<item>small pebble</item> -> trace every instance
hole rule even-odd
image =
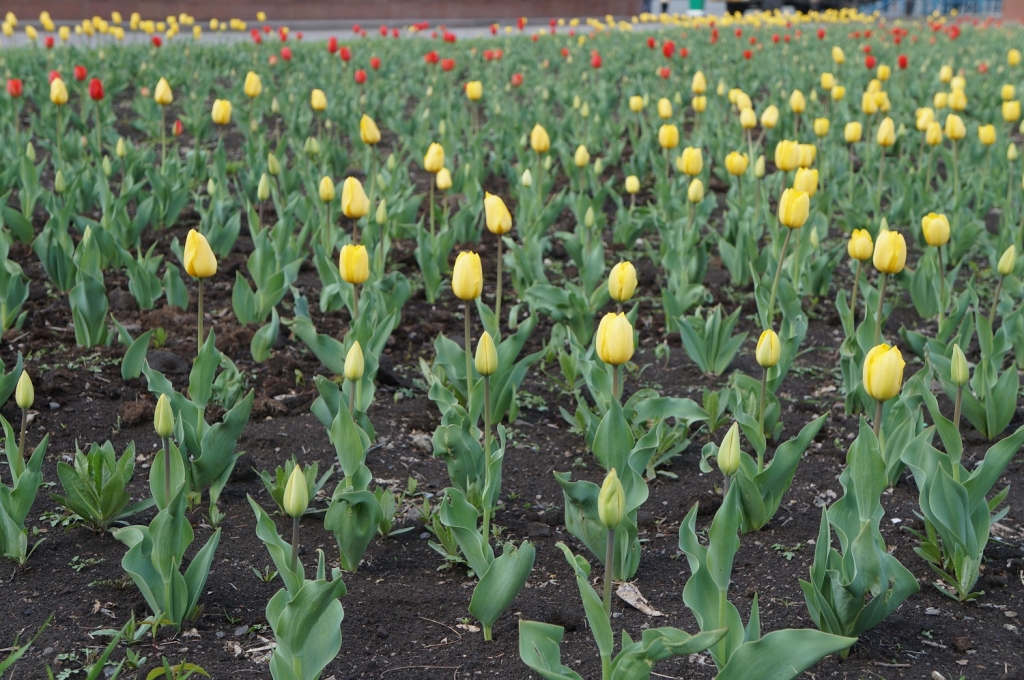
[[[60,408],[60,404],[56,402],[51,401],[50,403],[49,401],[49,408],[52,410],[56,410]]]
[[[932,616],[936,616],[940,614],[940,610],[936,608],[932,607],[928,607],[925,611],[925,615]]]
[[[246,634],[249,630],[247,626],[238,626],[234,631],[234,636],[241,636]]]
[[[1018,612],[1006,610],[1008,611],[1004,611],[1004,615],[1009,618],[1015,618],[1019,615],[1016,613]]]
[[[223,639],[226,635],[223,631],[217,631],[215,636],[219,639]]]
[[[1004,624],[1004,629],[1009,631],[1015,634],[1019,634],[1019,631],[1017,627],[1011,624]]]
[[[429,534],[431,533],[426,531],[421,533],[418,537],[419,539],[424,540],[429,538],[431,534]]]

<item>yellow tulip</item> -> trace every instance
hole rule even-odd
[[[160,78],[154,92],[154,99],[160,106],[169,106],[173,101],[173,94],[168,82],[165,78]]]
[[[796,189],[789,188],[784,191],[778,205],[778,218],[781,224],[791,229],[800,228],[806,223],[809,213],[809,197],[807,193]]]
[[[583,168],[590,162],[590,155],[585,145],[580,144],[577,148],[574,155],[574,165],[578,168]]]
[[[260,95],[262,91],[262,84],[260,76],[252,71],[248,71],[244,84],[244,92],[247,97],[254,98]]]
[[[1019,151],[1017,145],[1014,143],[1010,143],[1007,148],[1006,159],[1011,162],[1015,162],[1019,157]]]
[[[344,375],[346,379],[352,382],[356,382],[362,379],[365,371],[365,362],[363,353],[359,342],[355,341],[347,353],[344,364]]]
[[[1014,85],[1010,84],[1004,84],[1001,88],[1001,98],[1004,102],[1014,99],[1015,95],[1015,89]]]
[[[478,373],[483,376],[489,376],[494,374],[498,369],[498,357],[494,341],[488,332],[484,331],[478,343],[475,355],[475,366]]]
[[[863,385],[866,392],[874,399],[879,402],[883,402],[893,398],[898,394],[901,388],[905,363],[899,349],[885,344],[875,346],[869,351],[864,360],[863,371]]]
[[[662,120],[670,118],[673,113],[673,109],[672,104],[668,98],[660,98],[657,104],[657,113]]]
[[[749,158],[747,154],[734,151],[728,154],[725,160],[726,169],[732,176],[740,176],[745,173],[749,165]]]
[[[778,108],[774,105],[769,105],[761,114],[760,121],[763,128],[772,129],[778,124],[780,115]]]
[[[918,108],[915,117],[915,126],[918,131],[926,131],[928,126],[934,119],[934,110],[929,107]]]
[[[659,130],[658,137],[660,146],[665,149],[673,149],[677,147],[679,142],[679,132],[677,126],[673,124],[663,124]]]
[[[758,119],[752,108],[745,108],[740,113],[740,120],[741,128],[745,130],[752,129],[757,126]]]
[[[318,189],[320,199],[325,203],[330,203],[336,198],[336,188],[332,179],[325,175],[320,181]]]
[[[215,256],[205,236],[191,228],[187,235],[183,253],[185,269],[189,275],[198,278],[209,278],[216,274],[218,264]]]
[[[699,70],[694,73],[691,84],[691,90],[693,94],[702,95],[706,93],[707,85],[706,77],[702,71]]]
[[[799,160],[798,164],[800,168],[807,168],[814,164],[816,156],[817,149],[815,145],[811,144],[799,144]]]
[[[955,111],[961,112],[965,110],[967,106],[967,98],[964,90],[960,89],[954,89],[949,93],[948,102],[949,107]]]
[[[752,109],[752,102],[750,96],[740,90],[737,94],[734,102],[738,111],[742,111],[748,109]]]
[[[990,146],[994,144],[996,140],[996,130],[993,124],[979,126],[978,131],[978,138],[981,143],[986,146]]]
[[[699,178],[693,178],[688,186],[687,195],[689,202],[695,204],[700,203],[705,198],[705,192],[703,184]]]
[[[1015,48],[1013,48],[1008,51],[1007,56],[1007,61],[1008,65],[1013,66],[1018,66],[1021,62],[1021,51]]]
[[[483,95],[483,87],[481,81],[471,81],[466,84],[466,95],[469,100],[473,101],[477,101],[481,99]]]
[[[957,89],[961,90],[965,90],[966,86],[966,81],[965,77],[961,75],[957,75],[952,78],[949,84],[951,91]]]
[[[806,100],[803,94],[800,90],[796,89],[791,94],[789,100],[789,104],[791,111],[795,114],[800,114],[804,112],[806,108]]]
[[[629,98],[629,106],[630,110],[634,113],[638,113],[643,110],[644,106],[643,97],[638,95],[634,95]]]
[[[367,215],[369,211],[369,200],[360,181],[354,177],[347,177],[344,182],[342,192],[341,205],[343,214],[350,219],[358,219]]]
[[[948,103],[948,94],[944,92],[937,92],[933,97],[933,105],[936,110],[941,110],[947,107]]]
[[[226,125],[231,122],[232,106],[230,101],[217,99],[213,105],[211,116],[214,123],[220,125]]]
[[[884,229],[879,233],[873,254],[873,264],[879,272],[887,274],[899,274],[904,268],[907,255],[907,249],[905,239],[899,232]]]
[[[796,172],[793,184],[793,188],[799,191],[807,193],[809,197],[813,197],[817,193],[819,175],[818,170],[810,168],[799,168]]]
[[[889,80],[891,73],[891,69],[888,65],[882,64],[877,67],[876,72],[876,76],[880,81],[884,82]]]
[[[163,439],[170,437],[173,432],[174,424],[174,416],[170,401],[166,394],[161,394],[157,403],[154,414],[154,428],[157,435]]]
[[[1021,117],[1021,104],[1019,100],[1004,101],[1001,106],[1001,111],[1004,122],[1011,123],[1017,122]]]
[[[778,142],[775,151],[775,164],[778,169],[785,172],[795,170],[800,164],[800,146],[798,142],[787,140],[782,140]]]
[[[637,276],[635,268],[629,261],[623,261],[615,265],[611,270],[608,281],[608,288],[610,297],[618,302],[626,302],[631,298],[637,286]]]
[[[512,216],[500,196],[485,192],[484,205],[487,229],[492,233],[498,235],[502,235],[509,232],[512,226]]]
[[[845,62],[845,56],[844,52],[841,47],[837,46],[832,47],[831,55],[834,62],[841,65]]]
[[[435,142],[430,144],[424,158],[423,162],[424,168],[427,172],[436,174],[444,167],[445,155],[443,147],[439,144]]]
[[[929,123],[925,133],[925,142],[930,146],[936,146],[942,143],[943,133],[942,127],[936,120]]]
[[[891,107],[887,92],[881,91],[874,94],[876,106],[880,112],[887,113]]]
[[[754,174],[757,179],[763,179],[765,175],[765,168],[766,164],[765,157],[763,154],[757,157],[754,164]]]
[[[596,336],[596,347],[598,355],[605,363],[616,366],[624,364],[630,360],[634,352],[634,336],[631,324],[623,313],[609,313],[601,320]]]
[[[532,130],[530,136],[530,140],[531,148],[537,153],[546,153],[550,148],[550,139],[546,130],[540,124],[536,124]]]
[[[50,84],[50,99],[52,103],[58,106],[62,106],[67,103],[69,95],[65,84],[62,79],[58,77],[53,80]]]
[[[962,119],[957,114],[948,114],[945,123],[945,136],[952,140],[957,141],[964,139],[967,132],[966,127]]]
[[[740,453],[739,432],[738,423],[734,422],[723,438],[719,446],[719,450],[717,456],[717,463],[722,473],[727,477],[734,475],[738,470],[740,462]]]
[[[347,244],[342,247],[339,257],[339,272],[342,279],[346,282],[355,285],[364,283],[369,277],[369,266],[368,251],[364,245]]]
[[[640,183],[638,177],[634,175],[629,175],[631,176],[626,177],[625,184],[625,189],[627,193],[636,195],[640,189]]]
[[[841,85],[837,85],[831,89],[831,96],[833,101],[841,101],[845,96],[846,92],[846,88]]]
[[[703,169],[703,164],[702,149],[693,147],[686,147],[683,151],[681,157],[681,171],[688,175],[693,176],[699,175]]]
[[[828,134],[830,127],[830,122],[828,118],[821,117],[814,120],[813,129],[816,136],[820,137],[824,137]]]
[[[293,469],[286,484],[282,506],[286,514],[291,517],[296,518],[301,517],[307,509],[309,499],[309,495],[307,483],[301,468],[297,463]]]
[[[822,89],[826,91],[830,91],[834,87],[836,83],[835,78],[833,74],[828,72],[823,72],[820,76],[820,85]]]
[[[34,387],[30,376],[27,370],[23,369],[18,381],[15,392],[15,397],[16,403],[21,410],[28,410],[34,404]]]
[[[861,110],[866,115],[872,115],[878,112],[878,105],[874,96],[874,93],[870,92],[864,92],[862,96],[862,101]]]
[[[625,492],[614,467],[607,474],[599,492],[598,503],[599,520],[606,530],[613,531],[621,524],[625,514]]]
[[[864,229],[854,229],[848,242],[847,250],[851,258],[861,261],[866,261],[872,257],[873,249],[873,242],[870,233]]]
[[[929,245],[940,247],[944,245],[949,241],[950,233],[950,227],[948,219],[945,215],[932,212],[924,216],[921,221],[922,231],[926,241]]]
[[[703,113],[707,107],[707,100],[706,96],[701,95],[699,96],[694,96],[691,101],[691,105],[694,110],[699,113]]]
[[[894,123],[891,117],[886,117],[880,124],[876,133],[876,140],[879,145],[886,148],[893,146],[896,140],[896,133]]]
[[[772,328],[762,332],[756,345],[755,356],[758,363],[762,368],[770,368],[774,366],[779,362],[781,353],[781,346],[779,337]]]
[[[998,273],[1003,276],[1007,276],[1013,272],[1016,266],[1017,252],[1015,244],[1011,244],[1004,252],[1001,256],[998,262],[997,269]]]
[[[940,81],[944,83],[949,83],[953,76],[953,71],[951,66],[947,65],[943,65],[940,69],[939,76]]]
[[[435,184],[438,189],[443,191],[451,188],[453,183],[450,171],[444,166],[435,176]]]
[[[326,110],[327,106],[327,101],[326,96],[323,90],[316,88],[311,91],[311,107],[314,111],[321,112]]]
[[[453,270],[452,281],[453,292],[460,300],[469,301],[478,298],[482,291],[483,279],[481,263],[479,255],[473,252],[463,251],[458,256]]]
[[[364,113],[359,122],[360,135],[362,142],[367,145],[374,145],[380,142],[381,138],[381,134],[374,120]]]

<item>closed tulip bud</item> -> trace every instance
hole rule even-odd
[[[965,355],[958,344],[954,344],[951,360],[950,377],[952,382],[960,388],[967,384],[970,378],[969,369]]]
[[[262,91],[262,84],[260,76],[253,71],[249,71],[246,76],[244,84],[244,94],[251,99],[260,95]]]
[[[361,139],[365,145],[376,145],[381,139],[381,134],[374,120],[364,113],[360,120],[359,126]]]
[[[280,162],[278,160],[272,152],[268,154],[268,158],[267,163],[268,171],[271,176],[276,176],[280,174],[281,170]]]
[[[545,170],[550,170],[553,166],[553,160],[552,156],[548,155],[544,157],[542,165]]]
[[[707,87],[707,81],[703,72],[699,70],[694,73],[691,84],[691,91],[693,94],[702,95],[706,93]]]
[[[635,195],[639,192],[640,188],[640,183],[638,177],[634,175],[631,175],[626,178],[625,183],[625,189],[627,193]]]
[[[873,92],[864,92],[862,98],[861,111],[866,115],[872,115],[878,112],[878,104]]]
[[[631,111],[635,113],[639,113],[644,108],[643,99],[640,95],[634,95],[629,98],[629,107]]]
[[[741,91],[736,94],[735,102],[734,102],[738,111],[742,111],[748,109],[752,109],[752,102],[748,94]]]
[[[119,158],[123,159],[127,154],[127,150],[126,143],[124,138],[119,138],[116,144],[115,149],[115,155]]]
[[[452,281],[453,293],[460,299],[464,301],[474,300],[480,296],[482,289],[483,279],[481,263],[479,255],[473,252],[462,251],[458,256],[453,270]]]
[[[996,140],[996,131],[994,125],[989,124],[985,125],[979,126],[978,131],[978,138],[981,143],[986,146],[990,146],[994,144]]]
[[[787,140],[781,140],[777,145],[775,151],[775,164],[778,169],[785,172],[792,171],[799,167],[800,163],[800,146],[798,142]]]
[[[924,216],[921,223],[923,234],[927,243],[933,246],[940,247],[944,245],[949,241],[950,231],[950,226],[947,218],[945,215],[932,212]]]
[[[594,227],[596,220],[595,212],[593,206],[589,206],[584,216],[584,226],[589,229]]]
[[[893,398],[899,393],[902,382],[905,363],[899,349],[885,344],[881,344],[871,349],[864,359],[863,372],[863,386],[868,395],[880,403]]]
[[[937,92],[933,97],[933,105],[936,110],[940,110],[946,108],[948,104],[948,94],[944,92]]]
[[[1012,244],[1002,253],[997,266],[998,273],[1003,276],[1008,276],[1014,271],[1016,263],[1017,253],[1016,245]]]
[[[679,142],[679,132],[677,126],[673,124],[665,124],[660,127],[658,135],[659,145],[664,149],[673,149],[677,147]]]
[[[798,166],[801,168],[809,168],[814,162],[816,157],[817,149],[814,144],[799,144],[799,159]]]
[[[498,357],[495,344],[491,336],[488,332],[484,331],[478,343],[475,355],[475,367],[478,373],[482,376],[489,376],[494,374],[498,369]]]
[[[1007,56],[1007,63],[1011,66],[1018,66],[1021,62],[1021,51],[1015,48],[1013,48],[1008,51]]]
[[[688,175],[693,176],[700,174],[703,169],[703,160],[701,148],[693,147],[686,147],[682,153],[682,171]]]
[[[435,142],[430,144],[423,160],[424,169],[428,172],[436,174],[444,167],[445,156],[443,147],[439,144]]]
[[[836,83],[835,78],[833,74],[828,72],[823,72],[820,76],[820,85],[822,89],[828,91],[832,90]]]
[[[190,229],[186,238],[183,254],[185,269],[188,274],[196,278],[209,278],[216,274],[218,264],[215,256],[205,236],[194,229]]]
[[[811,168],[799,168],[796,172],[793,184],[793,188],[799,191],[807,193],[809,197],[813,197],[817,193],[819,175],[818,170]]]
[[[363,284],[369,277],[369,264],[368,253],[364,245],[347,244],[342,247],[339,257],[339,272],[342,280],[353,285]]]
[[[604,168],[603,165],[603,158],[597,158],[594,162],[593,169],[596,176],[600,177],[603,173]]]
[[[526,169],[523,173],[521,178],[521,182],[522,186],[527,187],[532,187],[532,174],[530,169]]]
[[[66,181],[62,171],[58,170],[55,176],[54,183],[54,189],[55,193],[60,194],[64,193],[66,190]]]
[[[734,151],[729,153],[725,160],[725,165],[728,172],[734,176],[742,176],[746,171],[749,164],[749,158],[747,154],[743,154]]]
[[[319,196],[321,200],[326,203],[332,202],[336,196],[336,191],[334,182],[330,177],[324,176],[319,183]]]
[[[32,407],[34,400],[34,386],[27,370],[23,369],[15,390],[15,400],[18,407],[23,410],[27,410]]]
[[[809,211],[809,197],[807,193],[796,189],[786,189],[783,193],[778,206],[778,218],[781,224],[789,228],[793,229],[802,227],[807,222]]]
[[[776,127],[780,118],[780,114],[778,108],[774,105],[770,105],[761,113],[760,121],[763,128],[772,129]]]
[[[763,179],[766,173],[766,161],[764,155],[759,155],[755,162],[754,167],[754,174],[757,179]]]
[[[1002,100],[1005,102],[1008,101],[1013,100],[1015,96],[1015,89],[1014,85],[1010,84],[1004,84],[1001,88],[1000,92]]]
[[[839,85],[837,85],[831,89],[831,97],[833,101],[840,101],[845,98],[846,91],[846,87]]]
[[[623,261],[618,263],[613,267],[609,276],[608,287],[610,297],[618,302],[626,302],[631,298],[637,286],[637,278],[636,271],[633,265],[627,261]]]
[[[321,112],[326,110],[327,106],[327,101],[326,96],[323,90],[317,88],[312,90],[310,99],[311,107],[314,111]]]
[[[800,114],[804,112],[806,108],[806,100],[803,94],[800,90],[796,89],[791,94],[789,100],[789,105],[792,112],[796,114]]]
[[[757,117],[752,108],[745,108],[740,113],[740,124],[742,129],[747,130],[754,128],[757,124]]]
[[[364,356],[359,342],[355,341],[347,353],[344,364],[344,378],[352,382],[357,382],[363,378],[365,367]]]
[[[846,124],[844,128],[844,139],[849,144],[860,142],[862,137],[862,124],[857,121],[853,121]]]
[[[877,271],[888,274],[898,274],[903,270],[906,261],[907,251],[905,239],[899,232],[884,229],[879,233],[873,254],[873,263]]]
[[[350,219],[358,219],[366,216],[369,212],[369,201],[367,196],[360,181],[353,177],[347,177],[343,185],[341,204],[343,214]],[[333,183],[332,186],[331,200],[333,200]],[[329,182],[330,178],[325,178]]]
[[[158,436],[163,439],[170,437],[173,431],[174,423],[174,416],[170,401],[166,394],[161,394],[157,403],[154,414],[154,428]]]
[[[1001,108],[1002,117],[1005,122],[1010,123],[1017,122],[1021,117],[1021,104],[1019,100],[1014,100],[1012,101],[1007,101],[1002,103]]]
[[[724,81],[720,80],[717,86],[716,92],[719,97],[726,95],[726,86]]]
[[[68,91],[62,79],[58,77],[53,80],[50,84],[50,99],[52,103],[60,107],[68,102]]]
[[[939,74],[939,78],[941,82],[945,83],[949,83],[953,76],[953,71],[951,66],[947,65],[943,65],[940,69]]]
[[[109,156],[104,155],[103,159],[101,163],[101,167],[105,177],[110,177],[112,173],[112,167],[111,162]]]
[[[277,116],[280,112],[280,105],[278,99],[273,96],[271,104],[271,113]]]
[[[739,467],[741,450],[740,449],[738,424],[734,422],[727,432],[720,444],[717,458],[718,465],[721,471],[727,478],[737,473]]]
[[[596,339],[596,347],[599,358],[606,363],[612,365],[622,365],[630,360],[634,352],[634,346],[633,327],[623,313],[609,313],[603,317],[598,329]]]
[[[877,67],[876,71],[876,75],[878,79],[884,82],[889,80],[891,73],[891,69],[888,65],[882,64]]]
[[[967,98],[963,89],[954,89],[949,93],[948,102],[949,107],[955,111],[961,112],[965,110],[967,106]]]
[[[870,233],[864,229],[854,229],[848,242],[848,253],[851,258],[861,261],[865,261],[871,259],[873,251],[873,242]]]
[[[687,196],[690,203],[697,204],[704,200],[705,194],[705,190],[703,184],[700,179],[695,177],[691,181],[688,187]]]
[[[659,117],[664,120],[671,118],[673,111],[673,107],[671,101],[666,98],[660,98],[657,104],[657,112]]]
[[[435,183],[437,188],[443,191],[451,188],[452,184],[452,179],[450,171],[446,168],[442,167],[440,171],[435,176]]]
[[[211,197],[216,193],[217,185],[215,180],[213,177],[209,177],[207,184],[207,192]]]
[[[828,134],[830,127],[830,121],[826,118],[817,118],[814,122],[813,127],[815,135],[819,137],[824,137]]]
[[[831,55],[834,62],[841,65],[845,62],[845,56],[844,52],[841,47],[837,46],[832,47]]]
[[[214,123],[220,125],[225,125],[230,124],[232,112],[232,106],[230,101],[217,99],[214,103],[212,110],[211,116]]]
[[[257,192],[257,199],[262,202],[268,200],[270,196],[270,183],[269,176],[265,173],[263,173],[259,181]]]
[[[966,127],[962,119],[957,114],[949,114],[945,121],[945,136],[952,140],[957,141],[964,139],[966,136]]]
[[[286,484],[284,496],[282,505],[287,515],[294,518],[301,517],[307,509],[309,501],[309,492],[305,477],[300,466],[296,464]]]
[[[895,126],[893,121],[890,117],[886,117],[880,124],[876,132],[876,140],[879,145],[885,148],[891,147],[895,144],[896,136]]]
[[[936,146],[942,143],[943,133],[942,126],[936,121],[932,121],[928,126],[925,133],[925,142],[930,146]]]
[[[1011,142],[1007,148],[1006,158],[1010,163],[1017,161],[1019,157],[1019,152],[1018,148],[1016,144]]]
[[[585,145],[579,145],[574,154],[574,163],[577,168],[583,168],[590,162],[590,155]]]
[[[384,225],[387,221],[388,214],[386,200],[382,198],[375,211],[375,222],[379,225]]]
[[[510,231],[512,224],[512,217],[501,197],[485,191],[484,207],[487,229],[492,233],[498,235],[502,235]]]
[[[762,332],[757,343],[755,354],[757,362],[761,367],[766,369],[777,365],[780,359],[781,349],[780,339],[773,329],[769,329]]]
[[[530,144],[533,151],[540,154],[545,153],[550,149],[550,138],[546,130],[540,124],[536,124],[530,134]]]
[[[625,515],[625,492],[614,467],[607,474],[600,489],[598,500],[598,512],[601,523],[608,531],[613,531],[620,525]]]
[[[477,101],[481,99],[483,95],[483,87],[481,81],[469,81],[466,86],[466,94],[468,99],[472,101]]]
[[[154,92],[154,101],[161,106],[169,106],[173,101],[173,94],[170,86],[168,82],[165,78],[160,78]]]

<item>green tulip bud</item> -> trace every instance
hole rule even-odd
[[[395,170],[397,166],[397,160],[392,152],[388,157],[386,163],[386,167],[391,173]]]
[[[606,529],[611,531],[617,528],[621,523],[625,513],[625,495],[623,487],[614,468],[606,476],[599,493],[598,504],[599,519]]]
[[[1014,271],[1016,263],[1017,255],[1015,244],[1011,244],[1004,252],[999,259],[997,267],[998,273],[1003,276],[1008,276]]]
[[[61,194],[65,191],[67,187],[65,179],[63,174],[61,170],[58,170],[55,177],[54,184],[54,190],[57,194]]]
[[[591,205],[587,210],[584,217],[584,224],[588,229],[593,228],[596,219],[594,211]]]
[[[964,354],[958,344],[954,344],[951,362],[950,376],[953,383],[960,387],[966,385],[970,378],[969,368]]]
[[[124,137],[118,139],[115,149],[115,154],[119,159],[123,159],[127,154],[127,147]]]
[[[581,117],[585,118],[589,117],[590,113],[589,103],[584,102],[580,109],[580,113]]]
[[[273,97],[271,104],[271,110],[272,114],[277,115],[280,113],[280,107],[277,97]]]
[[[446,121],[442,119],[438,124],[438,132],[439,136],[445,135],[446,131]]]
[[[593,169],[596,176],[600,176],[603,172],[603,158],[599,158],[595,160],[593,165]]]
[[[37,158],[35,150],[33,145],[30,141],[27,145],[25,153],[26,157],[32,162],[36,162]]]
[[[111,162],[109,156],[104,155],[101,165],[102,170],[105,177],[109,178],[112,173],[112,169]]]
[[[23,410],[30,409],[34,402],[34,386],[27,370],[23,370],[16,387],[15,396],[16,404]]]
[[[270,196],[270,183],[269,176],[265,173],[263,173],[258,184],[257,194],[258,200],[262,202],[268,200]]]
[[[731,476],[736,473],[739,467],[740,459],[739,431],[738,424],[734,422],[721,442],[717,458],[718,465],[720,469],[725,476]]]
[[[553,159],[551,155],[546,155],[543,162],[543,166],[545,170],[550,171],[553,164]]]
[[[207,191],[210,196],[212,196],[216,193],[217,185],[214,179],[212,177],[208,179],[207,186]]]
[[[364,356],[361,349],[360,343],[356,340],[351,347],[346,356],[344,364],[344,374],[346,379],[353,382],[356,382],[362,379],[365,368]]]
[[[532,187],[532,174],[530,169],[526,169],[523,173],[521,179],[522,186],[527,187]]]
[[[375,214],[375,220],[378,225],[383,225],[386,223],[388,214],[387,211],[386,199],[381,199],[381,200],[376,209]]]
[[[296,464],[286,484],[284,496],[282,504],[286,514],[294,518],[300,517],[306,511],[309,501],[309,494],[306,480],[300,465]]]
[[[523,149],[527,147],[529,143],[528,137],[525,133],[521,136],[520,141],[520,145]]]
[[[432,96],[433,92],[433,88],[431,84],[427,89],[426,92],[426,96],[428,97]]]
[[[272,152],[268,154],[267,164],[270,175],[275,176],[279,175],[281,171],[281,166],[279,161]]]
[[[170,402],[166,394],[161,394],[156,405],[154,416],[154,428],[158,436],[164,439],[170,437],[173,431],[174,423],[174,417]]]
[[[765,157],[761,154],[755,161],[754,169],[754,173],[756,178],[761,179],[765,176]]]

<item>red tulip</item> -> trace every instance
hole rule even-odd
[[[864,38],[867,39],[871,37],[872,33],[872,31],[870,30],[865,30],[864,33]]]
[[[503,57],[503,51],[502,49],[498,49],[494,51],[494,56],[496,60],[501,60]]]
[[[331,36],[328,41],[327,45],[328,53],[332,54],[336,53],[338,49],[338,42],[336,37]]]
[[[980,74],[985,74],[988,70],[988,66],[987,62],[981,62],[977,67],[977,72]],[[950,36],[952,40],[955,37]]]
[[[441,59],[441,66],[443,71],[448,72],[452,71],[455,67],[455,60],[451,58]]]
[[[262,30],[264,34],[270,34],[272,30],[270,26],[268,25],[264,25]]]
[[[73,74],[76,81],[82,82],[86,79],[87,75],[87,70],[84,66],[76,65],[73,70]]]
[[[743,52],[743,56],[745,60],[748,60],[752,59],[753,54],[751,50],[746,50]]]
[[[181,136],[184,130],[182,121],[178,118],[173,125],[173,135],[176,137]]]
[[[736,38],[741,38],[743,33],[742,29],[737,28],[734,32]]]
[[[48,82],[51,83],[56,79],[61,77],[59,71],[55,70],[50,70],[48,77]]]
[[[354,24],[352,29],[354,33],[359,34],[362,30],[360,25],[358,24]]]
[[[490,32],[493,36],[497,34],[498,26],[497,24],[491,24],[490,28]]]
[[[6,92],[13,98],[20,98],[23,94],[23,83],[21,79],[8,79],[6,83]]]
[[[400,33],[399,29],[395,28],[396,29],[392,29],[392,37],[394,38],[398,38],[400,37]]]
[[[570,29],[568,32],[569,37],[574,37],[575,35],[575,31],[574,29]]]
[[[533,34],[532,37],[532,41],[534,42],[538,42],[539,36],[538,34]]]
[[[549,24],[551,28],[552,28],[556,27],[557,21],[556,19],[552,18],[549,20]]]
[[[751,36],[749,40],[749,44],[754,45],[757,43],[757,39],[755,36]]]
[[[279,27],[278,32],[280,40],[283,42],[287,41],[288,33],[283,25],[282,27]]]
[[[162,40],[160,36],[156,35],[155,35],[153,36],[152,37],[152,43],[154,47],[158,48],[162,46]]]
[[[826,36],[826,32],[824,28],[819,28],[817,32],[817,36],[819,40],[823,40]]]
[[[525,28],[526,22],[526,21],[525,17],[520,17],[517,22],[518,29],[521,31]]]
[[[304,36],[303,32],[300,31],[295,33],[297,41],[301,41],[302,40]]]
[[[688,54],[688,50],[685,46],[679,49],[679,54],[681,58],[687,58],[689,53]]]
[[[790,37],[788,34],[784,36],[783,37],[784,42],[788,44],[790,41]]]
[[[357,69],[354,74],[355,83],[360,85],[364,84],[367,78],[365,70],[361,69]]]
[[[382,37],[386,37],[388,33],[388,27],[385,25],[381,25],[379,30]]]
[[[870,69],[874,69],[876,65],[876,60],[874,56],[868,55],[865,59],[865,64],[866,68]]]
[[[779,43],[780,39],[780,35],[778,33],[774,33],[776,34],[773,34],[772,39],[773,43]]]
[[[511,78],[511,85],[514,87],[520,87],[523,82],[523,77],[519,72],[513,74]]]
[[[455,34],[445,30],[443,33],[443,38],[444,42],[451,43],[455,43],[457,39]]]
[[[431,32],[431,37],[432,39],[436,39],[438,37],[438,33],[436,30]]]
[[[280,52],[281,58],[289,62],[292,58],[292,52],[290,48],[286,46],[282,48]]]
[[[484,60],[487,61],[492,61],[494,57],[494,55],[493,51],[488,49],[489,50],[484,50],[483,55]]]
[[[866,54],[870,54],[872,50],[872,48],[870,44],[866,44],[861,47],[862,51]]]
[[[590,62],[592,67],[596,69],[602,67],[602,60],[600,54],[595,51],[591,56],[591,60]]]
[[[671,73],[670,69],[667,67],[661,67],[659,70],[659,74],[661,78],[666,80],[670,77]]]
[[[381,65],[381,61],[379,57],[373,56],[370,60],[370,65],[373,70],[378,70]]]
[[[262,42],[262,38],[258,31],[257,32],[254,28],[252,35],[253,42],[257,45],[260,45]]]
[[[424,62],[427,64],[437,64],[439,61],[439,54],[435,51],[430,51],[424,55]]]
[[[900,54],[897,59],[898,68],[902,69],[906,69],[908,66],[908,57],[904,54]]]
[[[570,54],[570,50],[566,47],[562,47],[564,48],[561,48],[561,52],[562,56],[567,58]]]
[[[47,49],[52,49],[54,45],[54,40],[53,36],[47,35],[44,40],[44,44]]]
[[[95,101],[101,101],[104,97],[104,89],[102,81],[100,79],[93,77],[89,83],[89,97]]]
[[[663,44],[662,49],[663,54],[667,59],[671,59],[674,54],[675,50],[675,45],[673,41],[669,40]]]
[[[647,44],[650,49],[654,49],[656,45],[656,41],[654,37],[648,37],[647,40]]]
[[[351,57],[351,53],[350,48],[346,46],[339,47],[339,56],[342,61],[346,62],[350,61]]]

